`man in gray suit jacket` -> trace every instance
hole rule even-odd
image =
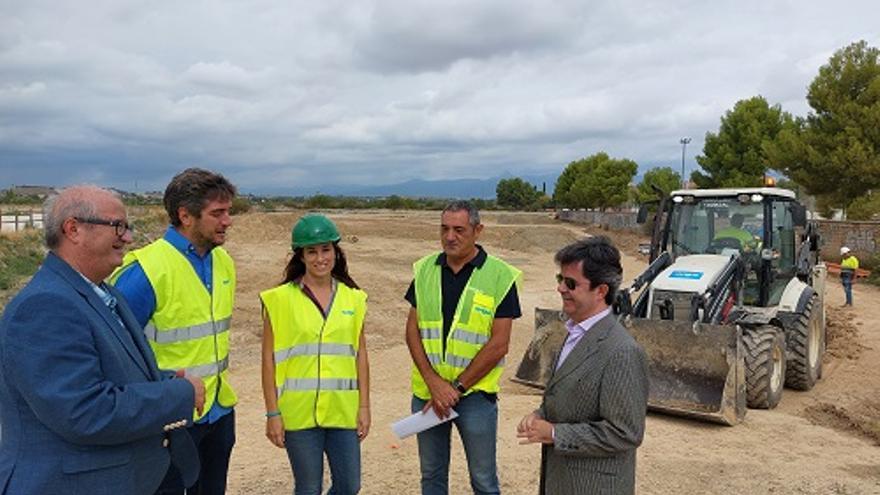
[[[575,242],[561,249],[554,258],[562,269],[557,276],[557,289],[562,299],[563,311],[570,319],[566,322],[568,336],[556,360],[555,370],[548,382],[540,408],[523,418],[517,429],[522,443],[542,443],[541,481],[540,493],[549,495],[572,494],[632,494],[635,490],[636,449],[643,440],[648,392],[647,360],[643,350],[617,321],[610,307],[622,278],[619,250],[605,237],[594,237]]]

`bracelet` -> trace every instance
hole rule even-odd
[[[266,418],[269,418],[281,416],[281,412],[277,410],[273,411],[272,411],[265,413]]]

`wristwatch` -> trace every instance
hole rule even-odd
[[[467,388],[456,378],[451,383],[454,388],[458,390],[461,394],[465,394],[467,392]]]

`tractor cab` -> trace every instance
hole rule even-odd
[[[655,217],[656,222],[652,244],[652,253],[669,252],[672,264],[694,255],[739,256],[744,270],[742,303],[749,306],[765,307],[777,305],[790,280],[797,275],[796,228],[806,226],[805,208],[796,201],[794,193],[788,190],[771,188],[679,190],[673,192],[663,201],[660,214]]]

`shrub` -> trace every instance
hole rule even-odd
[[[880,286],[880,253],[875,253],[864,260],[860,260],[860,267],[871,271],[871,274],[866,281],[871,284],[876,286]]]
[[[0,291],[6,291],[15,288],[21,280],[33,275],[42,262],[44,255],[41,240],[41,231],[32,230],[21,233],[0,236]],[[5,303],[6,295],[0,295],[0,303]]]
[[[230,210],[230,215],[235,215],[249,212],[252,207],[250,200],[245,197],[237,196],[233,198],[232,203]]]

